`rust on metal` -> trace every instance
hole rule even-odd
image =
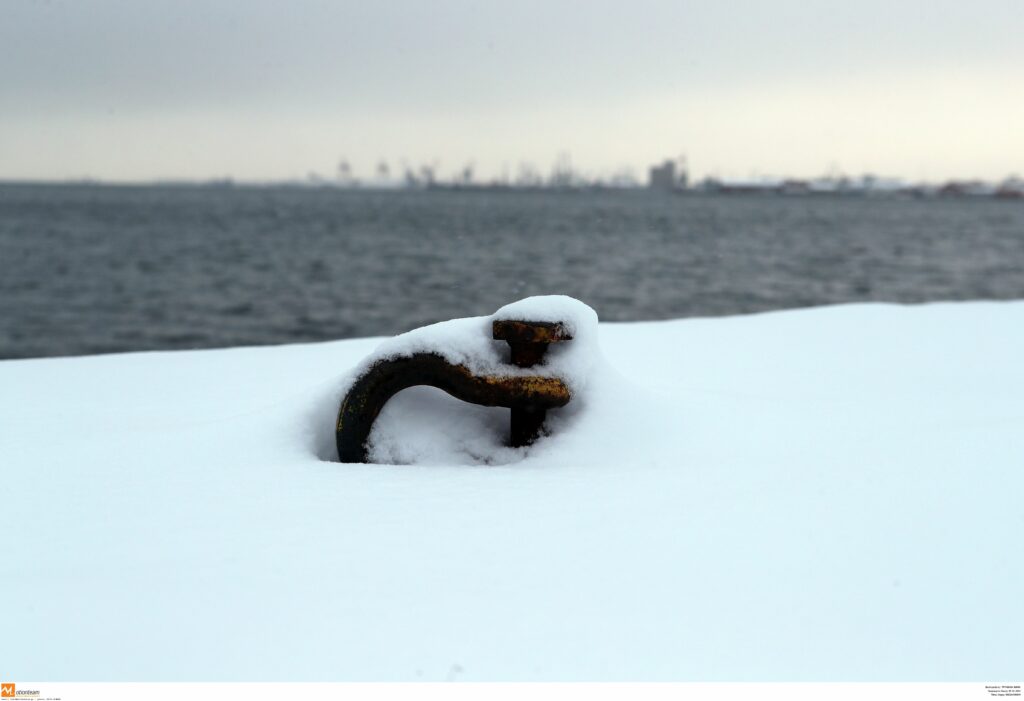
[[[504,340],[510,343],[551,343],[572,340],[572,336],[564,325],[558,322],[536,322],[509,320],[493,321],[493,338],[497,340]]]
[[[569,389],[561,379],[531,375],[508,376],[494,375],[476,375],[463,365],[453,364],[436,353],[418,353],[410,356],[378,361],[356,380],[340,406],[336,427],[336,441],[340,462],[367,462],[366,443],[374,422],[387,401],[398,392],[411,386],[424,385],[436,387],[461,400],[485,406],[498,406],[511,408],[511,444],[516,447],[529,444],[538,436],[548,409],[565,406],[572,398]],[[512,348],[512,362],[521,367],[529,367],[541,359],[549,343],[571,340],[562,324],[499,321],[493,325],[494,338],[507,340]]]
[[[572,340],[572,335],[561,322],[539,322],[508,320],[497,320],[492,323],[492,334],[494,339],[506,341],[510,347],[510,361],[516,366],[526,368],[534,366],[542,361],[549,344]],[[533,406],[525,406],[511,408],[511,443],[515,448],[531,444],[541,433],[546,416],[546,408]]]

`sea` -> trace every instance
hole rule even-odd
[[[445,319],[489,314],[506,303],[531,295],[567,294],[585,301],[607,322],[718,316],[856,302],[921,303],[952,300],[1024,299],[1024,202],[974,198],[921,199],[879,196],[658,193],[640,190],[542,191],[348,190],[326,187],[44,185],[0,183],[0,359],[155,350],[279,344],[395,334]]]

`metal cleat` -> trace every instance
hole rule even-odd
[[[374,422],[388,400],[403,389],[419,385],[434,386],[460,400],[484,406],[508,407],[511,411],[511,446],[516,447],[528,445],[540,435],[548,409],[565,406],[571,399],[569,388],[561,379],[537,376],[474,375],[466,366],[449,362],[439,354],[424,352],[376,362],[352,385],[340,406],[336,426],[336,440],[339,460],[344,463],[367,463],[366,443]],[[541,361],[550,343],[569,341],[572,337],[561,323],[502,320],[493,322],[493,339],[507,341],[511,348],[511,363],[522,368],[531,367]]]

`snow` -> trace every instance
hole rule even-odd
[[[979,681],[1020,678],[1022,671],[1024,489],[1024,302],[845,306],[727,318],[594,326],[580,305],[551,299],[523,304],[569,308],[581,336],[557,347],[541,372],[578,371],[581,381],[569,406],[549,413],[552,435],[525,449],[505,448],[508,411],[464,405],[432,388],[407,389],[388,404],[374,428],[375,456],[401,465],[344,465],[330,461],[337,401],[367,359],[461,338],[485,364],[499,349],[483,316],[400,337],[275,347],[0,362],[0,621],[0,677],[60,680],[439,680]]]

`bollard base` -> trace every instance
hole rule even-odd
[[[525,407],[525,408],[511,408],[511,428],[510,443],[512,447],[523,447],[531,444],[541,435],[546,416],[546,409],[541,408]]]

